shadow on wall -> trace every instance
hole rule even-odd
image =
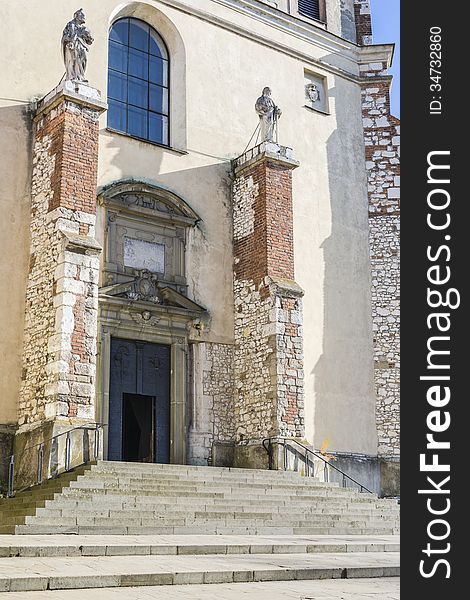
[[[375,430],[375,406],[373,386],[373,350],[370,293],[370,270],[368,232],[368,207],[360,98],[360,90],[351,92],[351,84],[336,77],[335,86],[328,91],[335,106],[337,126],[327,143],[327,155],[331,218],[331,234],[322,244],[325,268],[324,277],[323,353],[312,371],[315,377],[314,446],[319,448],[326,439],[330,440],[330,451],[377,454],[377,438]]]
[[[0,107],[0,129],[3,133],[0,137],[0,208],[1,212],[0,227],[1,252],[0,271],[0,403],[0,425],[17,425],[17,409],[21,378],[26,285],[29,260],[30,207],[32,155],[32,118],[27,104]]]

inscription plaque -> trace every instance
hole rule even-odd
[[[165,248],[164,244],[155,243],[128,237],[124,237],[124,265],[132,268],[150,271],[156,273],[164,273],[165,269]]]

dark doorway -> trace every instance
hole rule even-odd
[[[155,397],[132,394],[125,394],[123,396],[123,420],[122,443],[122,459],[125,461],[148,462],[154,462],[155,458]]]
[[[108,445],[108,459],[142,462],[170,463],[170,346],[112,338],[111,347]]]

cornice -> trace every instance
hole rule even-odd
[[[355,73],[359,59],[360,47],[325,30],[321,25],[311,24],[256,0],[211,0],[215,3],[252,18],[296,38],[322,49],[330,54],[340,56],[351,63],[351,71],[337,67],[324,60],[314,58],[309,54],[295,49],[290,46],[276,41],[269,37],[252,31],[233,22],[193,6],[181,0],[154,0],[153,5],[161,4],[183,13],[190,15],[233,33],[297,59],[302,62],[358,83],[360,79]]]
[[[358,60],[360,65],[361,64],[376,62],[386,62],[389,69],[392,65],[395,47],[395,44],[375,44],[371,45],[368,45],[358,48],[359,52]]]

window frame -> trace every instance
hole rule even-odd
[[[108,32],[108,53],[107,76],[107,100],[117,102],[125,106],[126,114],[126,123],[125,130],[115,128],[110,125],[109,120],[109,109],[108,111],[106,129],[112,132],[146,143],[171,150],[171,100],[170,96],[171,84],[171,62],[169,49],[162,35],[149,23],[141,19],[131,16],[125,16],[117,19],[113,22]],[[166,85],[153,84],[166,91],[166,104],[162,107],[167,110],[167,114],[150,109],[150,85],[152,83],[148,74],[146,79],[137,78],[147,84],[147,108],[143,109],[137,105],[133,104],[129,102],[129,79],[134,76],[129,74],[129,63],[130,49],[139,50],[130,46],[130,25],[132,21],[145,25],[148,30],[147,35],[150,43],[152,31],[163,46],[167,58],[161,57],[150,53],[150,47],[146,52],[141,50],[140,51],[145,53],[149,60],[152,55],[166,63]],[[129,107],[145,110],[147,126],[147,137],[140,136],[129,132],[129,120],[128,113]],[[110,72],[125,75],[126,81],[126,102],[109,96],[109,88]],[[110,65],[110,55],[111,41],[119,44],[126,49],[126,56],[127,62],[126,69],[126,73],[113,69]],[[167,126],[166,139],[159,141],[149,139],[149,116],[152,115],[166,118]],[[113,28],[121,21],[128,21],[129,26],[127,44],[122,44],[111,39],[111,33]]]

